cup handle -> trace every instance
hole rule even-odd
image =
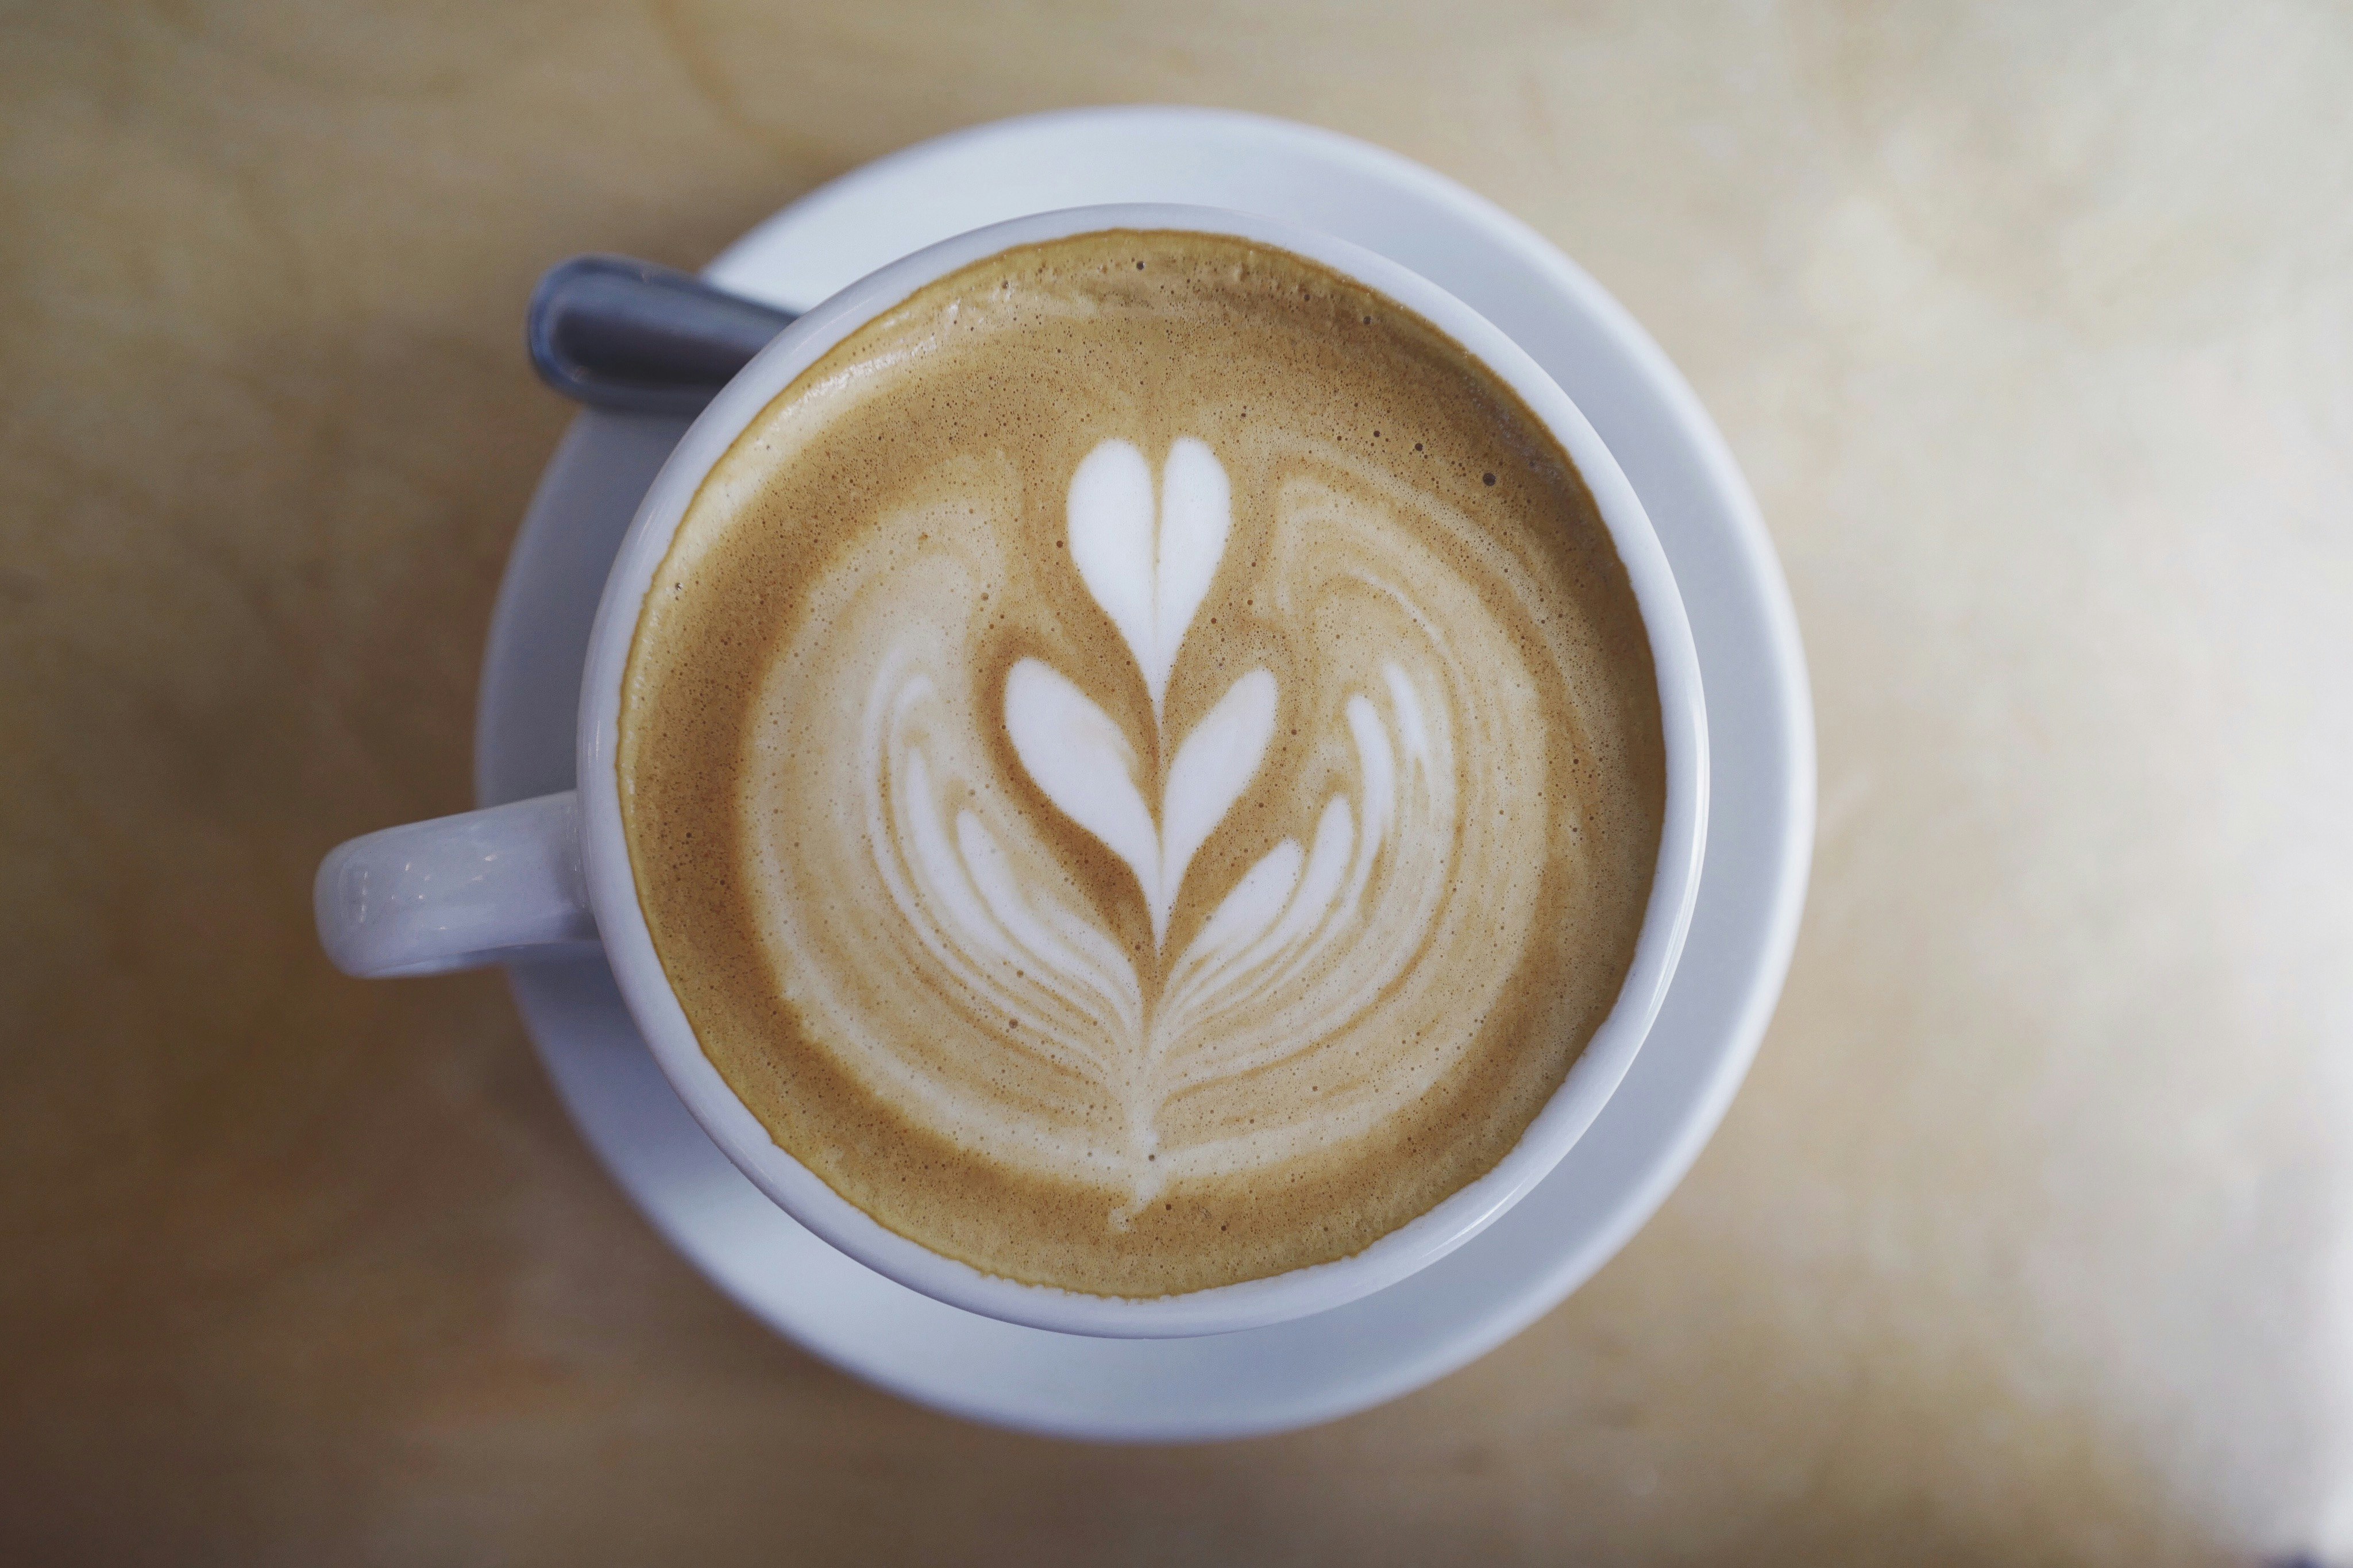
[[[336,967],[355,977],[385,977],[431,974],[596,946],[596,930],[583,872],[578,795],[570,791],[396,827],[352,839],[328,853],[314,882],[314,910],[322,944]]]

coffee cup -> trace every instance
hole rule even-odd
[[[884,267],[801,317],[723,390],[681,441],[646,497],[608,577],[592,637],[578,721],[578,791],[377,833],[340,847],[320,868],[316,900],[322,939],[336,963],[356,975],[420,974],[601,947],[656,1061],[706,1132],[764,1193],[816,1234],[886,1276],[957,1307],[1037,1328],[1107,1336],[1173,1336],[1240,1330],[1329,1309],[1404,1278],[1473,1237],[1549,1172],[1594,1119],[1638,1051],[1675,967],[1695,896],[1706,814],[1705,730],[1696,658],[1674,583],[1639,501],[1589,425],[1535,363],[1469,308],[1419,277],[1364,249],[1285,224],[1213,209],[1124,205],[1043,214],[963,235]],[[879,1218],[784,1144],[706,1048],[648,921],[643,848],[635,861],[621,771],[633,649],[681,528],[715,473],[803,374],[934,287],[986,263],[1103,236],[1206,237],[1285,256],[1427,326],[1503,389],[1566,457],[1622,568],[1656,697],[1660,796],[1638,925],[1605,1015],[1497,1158],[1425,1207],[1340,1254],[1230,1281],[1160,1291],[1080,1288],[1017,1277],[916,1238],[902,1215]],[[1080,767],[1058,789],[1052,759],[1020,736],[1113,725],[1092,701],[1073,702],[1053,658],[1017,659],[996,686],[1016,765],[1099,841],[1072,852],[1134,895],[1140,952],[1183,937],[1182,865],[1155,883],[1167,834],[1123,859]],[[1178,441],[1155,477],[1151,454],[1117,441],[1092,452],[1071,479],[1072,542],[1117,534],[1120,523],[1079,524],[1132,490],[1169,516],[1182,497],[1221,496],[1227,480],[1208,447]],[[1090,577],[1105,647],[1134,660],[1136,729],[1183,705],[1174,639],[1124,610],[1119,589]],[[1199,715],[1196,731],[1266,725],[1275,678],[1257,668]],[[1366,839],[1375,813],[1334,795],[1335,810]],[[1396,726],[1416,722],[1409,682],[1386,712]],[[1207,909],[1192,915],[1197,947],[1218,916]],[[1476,782],[1483,754],[1470,749],[1459,771]],[[1366,718],[1360,745],[1391,745]],[[1163,1187],[1145,1184],[1130,1208],[1148,1208]]]

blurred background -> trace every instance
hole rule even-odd
[[[2353,12],[2336,3],[1633,5],[607,0],[516,3],[0,4],[0,1559],[30,1563],[765,1562],[2353,1563]],[[601,1173],[557,1107],[496,975],[369,984],[341,979],[315,951],[307,895],[318,856],[346,835],[468,806],[472,700],[493,591],[524,500],[571,412],[528,373],[519,311],[544,265],[594,248],[692,267],[797,194],[911,141],[1022,110],[1122,100],[1231,105],[1348,131],[1430,163],[1529,220],[1629,305],[1692,380],[1748,472],[1789,575],[1820,705],[1821,831],[1810,906],[1780,1013],[1723,1130],[1661,1215],[1584,1290],[1501,1352],[1398,1404],[1297,1436],[1191,1449],[1095,1449],[972,1428],[849,1382],[756,1327],[670,1252]]]

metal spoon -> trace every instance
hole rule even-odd
[[[670,415],[694,415],[795,316],[715,287],[692,275],[618,256],[584,255],[559,264],[543,276],[526,311],[526,342],[534,367],[546,384],[576,402],[607,409]]]

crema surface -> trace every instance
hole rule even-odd
[[[707,1057],[785,1149],[892,1230],[995,1274],[1101,1294],[1155,1295],[1232,1283],[1355,1253],[1486,1172],[1517,1140],[1617,998],[1643,920],[1662,829],[1665,771],[1649,646],[1621,565],[1574,466],[1515,395],[1419,317],[1303,258],[1223,237],[1118,232],[1021,248],[929,286],[828,353],[768,405],[705,480],[654,581],[627,667],[617,771],[637,889],[659,955]]]

